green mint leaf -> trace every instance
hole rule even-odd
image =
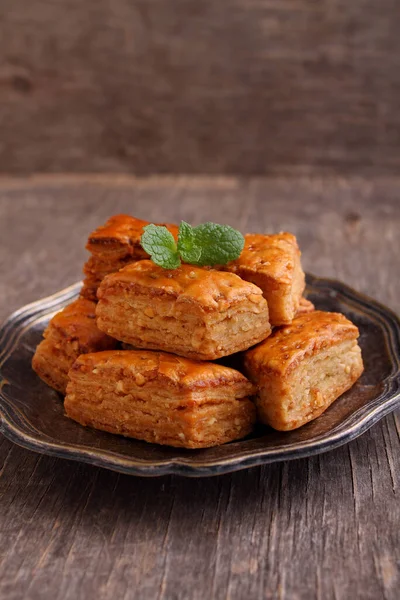
[[[199,266],[212,266],[225,264],[239,257],[244,247],[244,238],[240,232],[227,225],[221,225],[209,222],[193,228],[193,246],[196,250],[200,249],[200,257],[195,261],[190,262]]]
[[[141,237],[141,245],[146,252],[148,253],[155,264],[166,269],[176,269],[181,265],[176,243],[172,233],[164,226],[158,226],[151,224],[144,227],[144,232]]]
[[[183,261],[190,264],[198,264],[201,254],[201,249],[195,242],[195,237],[194,230],[191,225],[183,221],[179,224],[178,241],[178,251]]]
[[[166,269],[177,269],[180,265],[180,256],[185,263],[201,266],[208,266],[223,265],[239,257],[244,247],[244,238],[240,232],[227,225],[221,225],[209,222],[193,228],[190,224],[182,221],[179,228],[177,245],[171,232],[164,226],[157,226],[153,224],[144,227],[144,232],[141,237],[141,244],[143,248],[150,256],[154,263]]]

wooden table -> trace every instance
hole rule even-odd
[[[153,479],[131,477],[80,464],[37,455],[0,439],[0,597],[8,600],[151,599],[178,600],[232,599],[371,600],[399,598],[399,424],[392,414],[351,444],[313,458],[255,468],[220,477],[195,480],[169,476]],[[84,244],[87,233],[113,213],[126,212],[155,221],[183,219],[195,223],[206,221],[227,222],[243,230],[264,231],[291,230],[299,237],[305,269],[322,275],[336,277],[400,311],[400,179],[250,179],[158,178],[56,177],[19,180],[3,179],[0,183],[0,319],[24,304],[51,293],[79,279],[85,255]]]

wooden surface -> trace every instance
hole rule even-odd
[[[84,0],[36,0],[2,0],[0,7],[0,173],[53,172],[86,172],[254,174],[289,173],[399,173],[400,157],[400,8],[398,0],[223,0]]]
[[[396,600],[399,588],[399,422],[392,414],[351,444],[318,457],[251,469],[222,477],[196,480],[173,477],[146,479],[125,476],[80,464],[37,455],[0,439],[0,597],[15,600],[161,599],[166,600],[242,599],[319,600]],[[288,229],[299,236],[305,268],[318,274],[340,278],[399,311],[400,307],[400,179],[268,179],[249,180],[229,179],[66,179],[0,180],[0,319],[20,306],[78,280],[85,253],[83,247],[87,233],[111,214],[124,211],[152,220],[185,220],[196,223],[206,220],[228,222],[244,230],[269,231]]]

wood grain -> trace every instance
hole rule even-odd
[[[0,124],[0,169],[2,173],[61,172],[196,173],[231,174],[324,173],[398,173],[400,162],[400,36],[400,12],[397,0],[325,0],[227,0],[223,2],[190,0],[61,0],[30,2],[23,0],[3,0],[0,7]]]
[[[353,443],[318,457],[251,469],[223,477],[193,480],[176,477],[149,479],[129,477],[88,466],[38,455],[19,448],[0,437],[0,597],[15,600],[145,599],[178,600],[228,599],[297,600],[397,599],[399,586],[399,478],[400,432],[398,416],[390,415]],[[154,220],[223,221],[245,230],[264,231],[289,229],[299,236],[305,267],[314,273],[337,277],[399,310],[400,178],[361,179],[317,178],[281,179],[187,178],[36,178],[24,180],[0,180],[0,319],[24,303],[50,293],[78,279],[85,254],[83,247],[87,233],[110,214],[123,211]]]

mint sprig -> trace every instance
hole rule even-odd
[[[178,250],[184,262],[200,266],[208,266],[223,265],[239,256],[244,246],[244,238],[240,232],[227,225],[221,225],[210,222],[203,224],[193,228],[186,223],[182,222],[179,228],[178,243]]]
[[[154,263],[166,269],[176,269],[180,264],[180,258],[186,263],[201,266],[208,266],[223,265],[238,258],[244,246],[244,239],[241,233],[229,226],[216,224],[210,222],[194,227],[183,221],[179,227],[177,245],[172,235],[164,226],[149,225],[144,228],[144,232],[141,238],[141,244],[143,248],[150,256]]]
[[[195,233],[195,229],[189,224],[183,221],[180,222],[178,233],[178,251],[183,261],[190,264],[197,264],[201,256],[201,249],[196,242]]]
[[[144,250],[148,253],[155,264],[166,269],[177,269],[181,264],[175,240],[171,232],[164,226],[158,226],[151,224],[144,227],[144,232],[141,237],[141,244]]]

